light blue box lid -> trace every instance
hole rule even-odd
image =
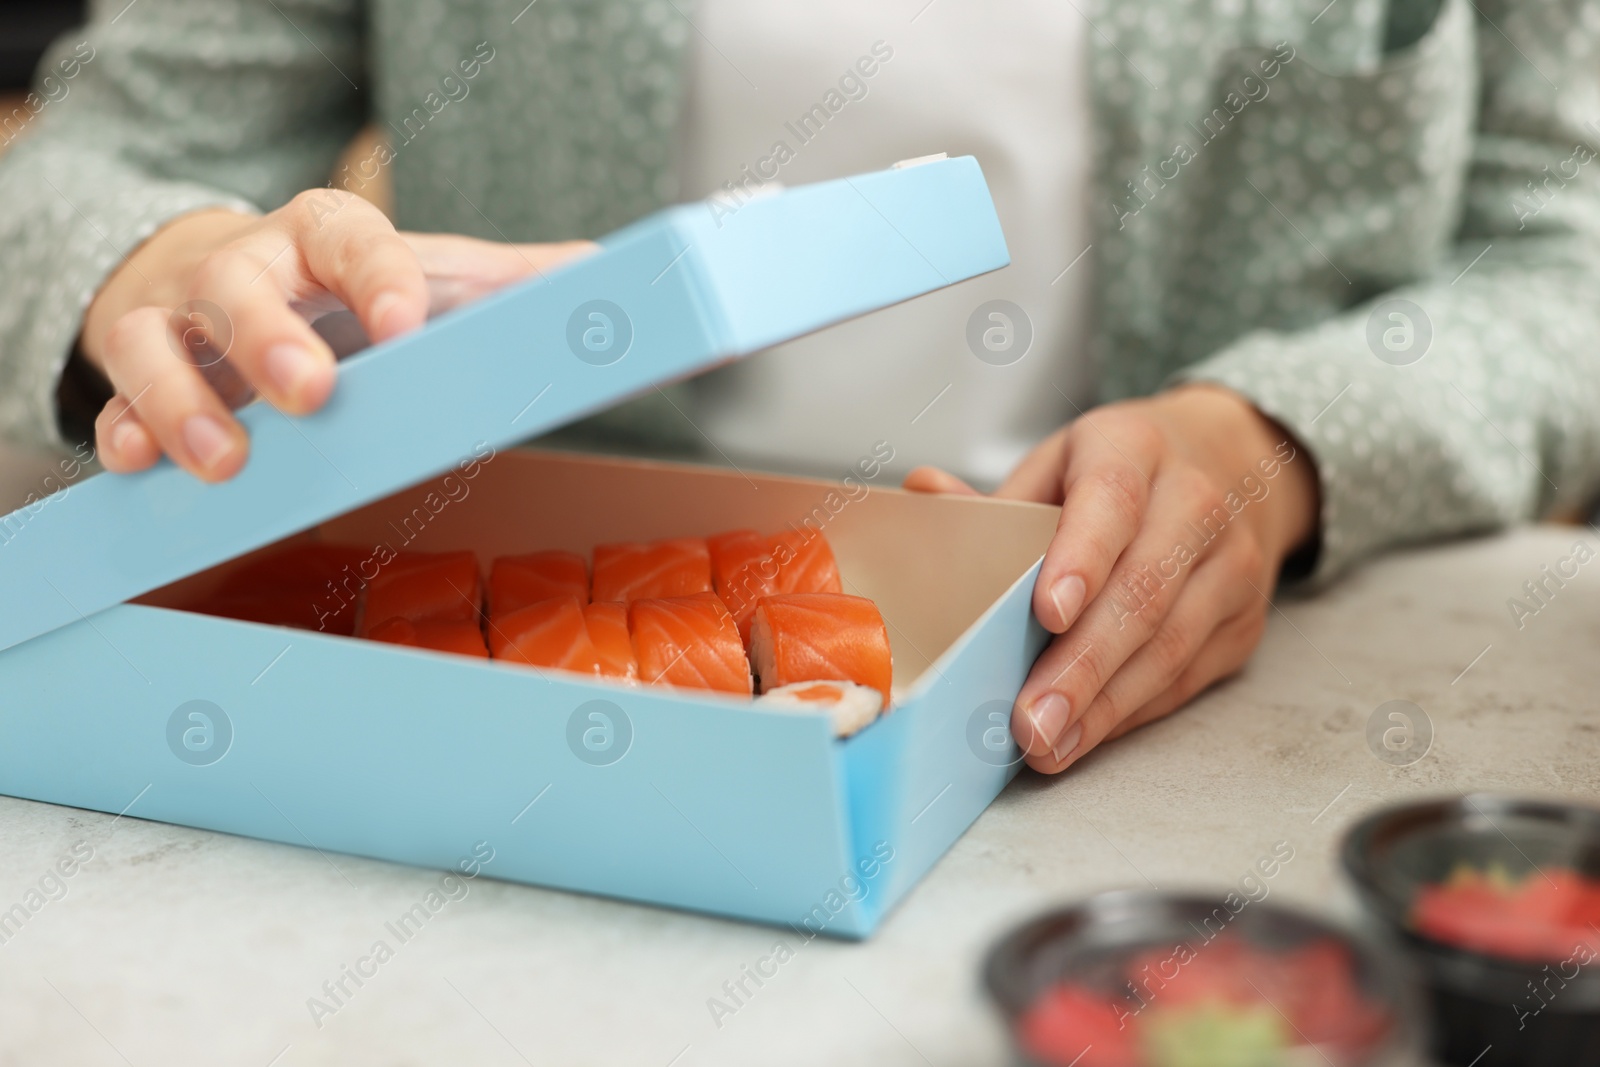
[[[414,333],[368,349],[341,364],[337,389],[323,411],[293,419],[260,400],[237,413],[252,438],[251,459],[235,479],[207,486],[167,461],[136,475],[99,474],[0,519],[0,649],[8,648],[417,483],[474,457],[476,449],[503,447],[719,363],[1004,266],[1009,255],[982,172],[973,157],[938,160],[756,196],[730,212],[696,203],[663,210],[604,239],[599,253],[440,317]]]

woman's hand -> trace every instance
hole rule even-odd
[[[384,341],[421,325],[427,317],[592,249],[587,242],[546,245],[508,245],[455,236],[399,233],[379,210],[352,193],[323,189],[302,193],[278,210],[259,218],[216,209],[184,216],[155,233],[107,280],[88,310],[80,343],[85,356],[107,376],[116,394],[96,419],[97,454],[108,469],[125,473],[151,466],[164,453],[192,474],[214,483],[234,476],[248,457],[248,439],[229,409],[257,393],[287,414],[307,414],[325,403],[335,382],[335,354],[309,323],[343,307],[353,312],[371,341]]]
[[[1285,558],[1309,538],[1317,527],[1318,483],[1310,458],[1279,428],[1238,395],[1216,386],[1188,386],[1147,399],[1111,404],[1091,411],[1054,434],[1027,456],[995,495],[1062,505],[1061,517],[1034,590],[1033,613],[1055,636],[1037,661],[1013,708],[1011,727],[1031,767],[1047,773],[1060,772],[1102,741],[1170,713],[1215,681],[1241,668],[1261,637],[1277,575]],[[974,493],[962,481],[934,468],[918,468],[905,479],[907,489]]]

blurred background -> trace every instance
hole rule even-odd
[[[24,129],[33,117],[24,104],[38,60],[53,40],[85,21],[87,4],[81,0],[0,0],[0,123],[9,123],[6,130]],[[23,505],[29,494],[44,495],[41,485],[59,478],[58,457],[23,452],[0,440],[0,515]],[[354,137],[332,169],[330,177],[343,173],[346,167],[371,157],[384,135],[372,125]],[[383,167],[374,179],[361,183],[353,190],[392,216],[392,192],[389,169]],[[1588,507],[1546,517],[1548,521],[1569,523],[1600,522],[1600,499]],[[0,154],[15,140],[0,138]]]
[[[0,123],[10,119],[13,124],[8,130],[17,129],[33,117],[23,104],[36,65],[42,53],[54,38],[84,21],[85,3],[79,2],[24,0],[0,0]],[[6,513],[23,504],[30,493],[39,493],[46,477],[57,472],[56,459],[21,452],[0,441],[0,513]]]
[[[23,138],[33,115],[24,105],[40,57],[53,40],[85,21],[87,4],[80,0],[0,0],[0,123],[7,123],[7,133],[20,130]],[[8,513],[27,502],[29,495],[42,496],[60,478],[59,457],[26,452],[0,440],[0,514]],[[348,163],[370,157],[381,135],[369,127],[354,139],[334,168],[335,175]],[[388,170],[382,170],[374,180],[365,183],[358,192],[389,214],[391,199]],[[17,139],[0,139],[0,154]]]
[[[39,56],[52,39],[83,20],[85,5],[80,2],[42,2],[38,0],[0,0],[0,90],[7,114],[17,106],[26,90]]]

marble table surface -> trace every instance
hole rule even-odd
[[[1600,797],[1600,716],[1594,703],[1600,630],[1600,562],[1586,567],[1538,611],[1515,619],[1506,602],[1579,541],[1599,541],[1589,528],[1543,527],[1389,556],[1314,599],[1283,599],[1248,670],[1179,714],[1106,747],[1060,778],[1019,776],[867,944],[800,942],[778,973],[730,1015],[707,1006],[783,935],[757,926],[477,879],[329,1014],[309,1002],[441,879],[437,872],[0,797],[0,912],[39,886],[64,857],[87,858],[0,947],[0,1065],[216,1065],[300,1067],[317,1064],[630,1064],[644,1067],[838,1063],[977,1065],[1004,1062],[1004,1034],[982,998],[977,969],[986,947],[1013,922],[1049,905],[1114,887],[1227,887],[1282,841],[1295,853],[1270,884],[1271,897],[1349,919],[1355,911],[1334,856],[1342,832],[1365,811],[1398,798],[1471,790]],[[1412,700],[1432,722],[1433,742],[1425,757],[1404,768],[1377,759],[1367,743],[1367,722],[1380,703]]]

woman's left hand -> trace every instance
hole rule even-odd
[[[1065,769],[1101,742],[1169,713],[1244,664],[1261,637],[1280,566],[1317,529],[1318,481],[1309,456],[1244,398],[1220,387],[1197,385],[1094,409],[1046,439],[1023,460],[995,496],[1061,505],[1061,516],[1034,590],[1033,613],[1055,636],[1036,662],[1013,708],[1011,727],[1032,768],[1050,774]],[[918,491],[975,493],[965,482],[926,466],[908,474],[904,487]]]

